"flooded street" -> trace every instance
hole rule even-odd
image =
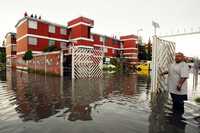
[[[12,71],[0,71],[0,133],[64,133],[135,133],[200,133],[200,110],[192,106],[188,103],[185,104],[185,114],[181,117],[174,115],[171,108],[171,101],[166,94],[160,95],[156,98],[151,99],[150,86],[150,78],[134,74],[130,75],[110,75],[105,74],[104,78],[100,80],[95,79],[91,80],[73,80],[56,77],[40,75],[18,71]],[[191,101],[193,94],[190,90],[189,96]]]

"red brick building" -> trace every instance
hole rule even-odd
[[[5,38],[4,42],[5,40],[6,54],[6,65],[11,67],[11,66],[15,68],[16,66],[16,33],[10,32],[6,34]]]
[[[51,45],[55,46],[59,49],[64,49],[71,46],[71,45],[75,45],[81,47],[99,48],[103,50],[104,57],[112,58],[122,56],[129,59],[130,62],[133,63],[137,62],[137,58],[138,50],[136,42],[137,36],[134,35],[122,36],[118,39],[115,37],[111,37],[91,32],[94,27],[94,21],[88,18],[84,17],[79,17],[68,22],[67,25],[62,25],[54,23],[41,19],[41,17],[37,18],[38,17],[29,16],[25,15],[22,19],[19,20],[15,26],[16,28],[16,44],[17,66],[21,68],[24,64],[22,60],[22,57],[27,50],[32,50],[33,54],[39,54],[43,53],[44,49]]]

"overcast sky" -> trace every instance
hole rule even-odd
[[[199,6],[200,4],[200,0],[2,0],[0,3],[0,16],[1,20],[0,31],[0,41],[1,43],[4,37],[7,32],[11,31],[15,32],[15,27],[14,27],[18,20],[22,18],[25,11],[27,11],[29,15],[33,13],[34,14],[41,15],[43,19],[60,24],[67,25],[68,21],[79,16],[85,16],[90,18],[94,20],[95,24],[92,30],[94,32],[112,36],[113,35],[124,35],[133,34],[137,35],[137,31],[142,28],[143,30],[138,32],[138,34],[143,36],[146,42],[153,34],[152,19],[160,24],[160,29],[157,30],[158,34],[163,34],[175,32],[179,29],[180,31],[186,29],[186,31],[196,30],[200,30],[200,10]],[[188,56],[200,56],[200,34],[193,36],[187,36],[176,38],[171,38],[176,41],[177,47],[177,51],[182,51]]]

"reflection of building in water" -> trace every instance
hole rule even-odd
[[[1,70],[0,73],[0,81],[6,81],[6,73],[5,75],[6,71],[5,70]]]
[[[105,92],[106,96],[108,96],[115,93],[119,93],[128,96],[126,95],[132,96],[136,93],[137,89],[137,75],[135,74],[130,74],[132,75],[123,76],[119,75],[108,79],[105,79],[106,88]]]
[[[168,113],[172,111],[167,110],[166,105],[168,101],[168,94],[162,93],[164,94],[154,94],[158,96],[156,96],[152,97],[151,102],[151,109],[152,111],[149,117],[149,124],[150,122],[149,129],[149,133],[183,133],[185,132],[185,128],[186,124],[183,120],[183,118],[181,115],[177,114],[173,113],[175,112],[170,113]]]
[[[123,84],[123,94],[127,96],[128,95],[129,96],[133,96],[135,93],[137,85],[137,76],[138,75],[135,74],[125,77],[124,82],[122,82]]]
[[[8,87],[6,88],[9,90],[16,91],[16,71],[12,71],[12,69],[8,68],[7,67],[5,76],[6,78],[6,82]]]
[[[34,120],[36,121],[40,119],[46,118],[56,113],[56,109],[64,108],[66,99],[63,99],[62,92],[61,84],[60,79],[59,77],[47,77],[39,75],[30,74],[23,72],[17,72],[16,75],[17,83],[17,87],[16,92],[17,98],[16,98],[18,106],[16,109],[20,114],[21,112],[21,116],[25,121],[28,120]]]
[[[92,103],[98,100],[98,99],[101,95],[102,94],[101,90],[101,81],[99,80],[73,80],[72,94],[72,105],[71,112],[68,118],[68,120],[74,121],[77,120],[92,120],[91,113],[92,109],[90,105]]]

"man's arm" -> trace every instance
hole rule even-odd
[[[166,72],[163,72],[159,75],[163,76],[169,73],[167,72],[169,71],[164,71]]]
[[[182,77],[178,82],[177,88],[175,88],[179,91],[180,91],[183,84],[187,79],[187,77]]]

